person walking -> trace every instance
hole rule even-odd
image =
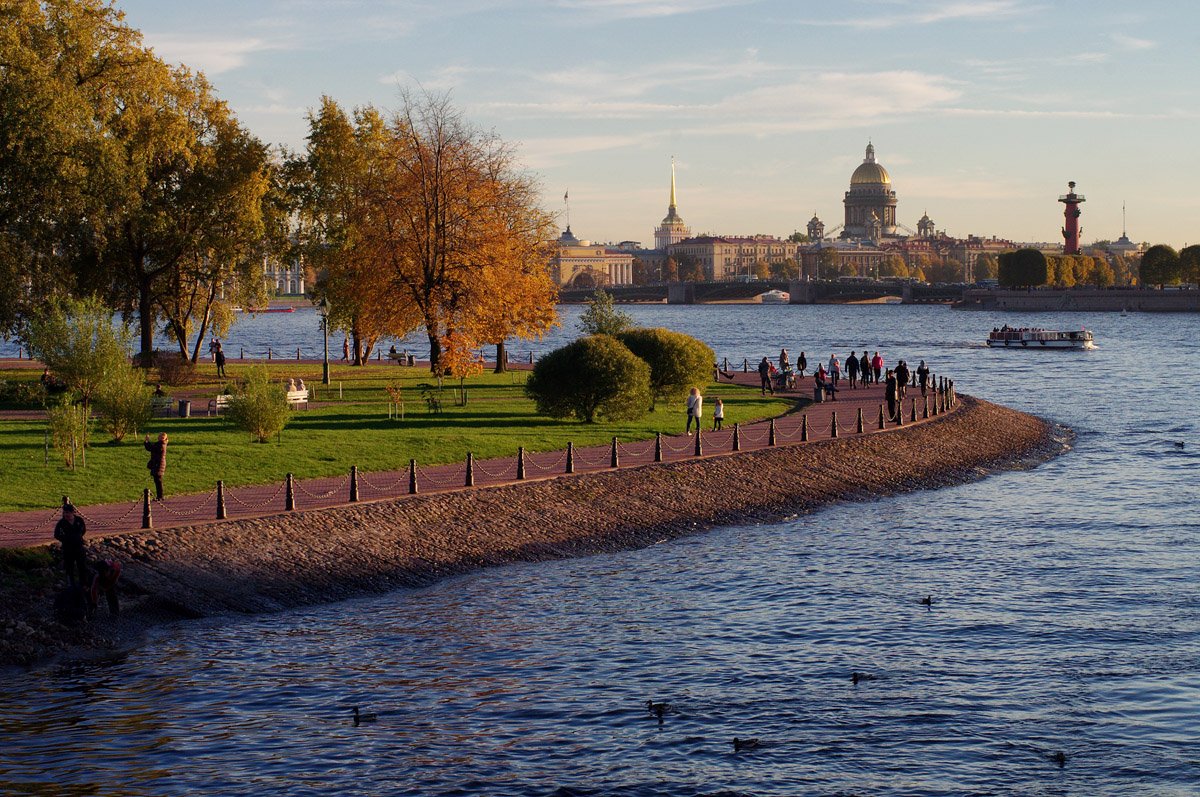
[[[807,368],[807,362],[805,354],[802,350],[797,360],[797,370],[800,377],[804,377],[804,373]]]
[[[724,416],[723,400],[717,397],[715,400],[713,418],[713,425],[712,430],[717,431],[722,429]]]
[[[348,361],[350,356],[350,344],[348,336],[344,337],[342,352],[342,361]]]
[[[703,399],[698,388],[692,387],[687,400],[687,421],[686,432],[688,436],[692,435],[691,427],[694,419],[697,433],[701,431],[701,422]]]
[[[782,373],[787,371],[791,368],[790,356],[786,348],[782,348],[779,357],[779,369]]]
[[[89,584],[87,563],[84,548],[84,537],[86,533],[86,525],[84,519],[76,513],[76,509],[70,502],[62,506],[62,517],[55,525],[53,537],[61,543],[64,568],[69,586],[85,587]]]
[[[897,380],[892,370],[889,369],[886,373],[885,390],[885,397],[888,407],[888,418],[890,422],[895,422],[898,414],[898,403]]]
[[[917,369],[916,372],[922,396],[925,397],[927,394],[927,390],[930,372],[930,370],[923,359],[921,360]]]
[[[871,360],[871,365],[873,373],[874,382],[878,383],[882,380],[884,361],[878,351],[875,351]]]
[[[218,340],[215,356],[215,360],[218,377],[225,378],[226,376],[225,370],[226,360],[226,356],[221,345]]]
[[[906,390],[910,376],[910,372],[905,361],[903,359],[899,360],[895,371],[898,393],[898,399],[902,401],[906,395]]]
[[[144,447],[151,454],[147,466],[154,482],[157,500],[163,500],[163,479],[166,467],[166,452],[168,441],[168,435],[164,432],[159,434],[157,442],[151,443],[149,435],[145,436]]]
[[[839,384],[841,373],[841,367],[840,362],[834,353],[830,355],[828,371],[831,383],[836,388]]]
[[[760,376],[761,390],[763,396],[769,391],[773,396],[774,392],[771,382],[771,366],[768,359],[765,355],[758,366],[758,372]]]
[[[852,351],[846,362],[846,367],[850,389],[855,389],[859,370],[859,363],[855,351]]]
[[[864,385],[868,384],[872,381],[871,376],[871,367],[870,360],[868,356],[866,348],[864,346],[859,365],[862,381]]]

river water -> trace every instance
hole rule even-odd
[[[1197,519],[1196,319],[1186,315],[997,315],[900,306],[650,306],[630,308],[639,321],[696,334],[732,360],[804,349],[810,361],[866,346],[888,359],[925,360],[967,392],[1050,418],[1075,430],[1071,451],[1032,470],[998,474],[959,487],[838,505],[780,523],[719,528],[649,549],[562,562],[502,567],[415,590],[270,616],[185,622],[159,630],[147,643],[113,661],[0,676],[0,793],[150,795],[853,795],[1200,795],[1200,523]],[[1099,348],[1092,352],[991,351],[981,344],[988,330],[1001,323],[1094,329]],[[293,340],[319,340],[304,313],[267,318]],[[647,698],[671,703],[662,725],[645,710]],[[378,715],[377,722],[352,726],[353,705]],[[566,328],[545,346],[574,333],[578,309],[568,308]],[[758,748],[734,752],[734,737],[760,739]],[[852,684],[855,670],[874,678]]]

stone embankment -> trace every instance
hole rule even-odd
[[[143,625],[159,622],[170,613],[183,617],[274,611],[369,593],[428,584],[445,577],[508,562],[549,560],[646,546],[718,525],[775,520],[827,504],[965,482],[994,470],[1038,462],[1062,450],[1048,422],[968,396],[956,411],[930,422],[864,437],[848,437],[709,458],[543,480],[199,526],[130,533],[91,542],[89,557],[122,559],[127,590],[142,597],[143,609],[134,603],[119,627],[98,627],[92,645],[129,644],[128,637],[142,613]],[[16,650],[12,633],[0,638],[0,662],[33,659],[54,649],[54,638],[42,630],[43,642]]]

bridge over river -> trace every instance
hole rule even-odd
[[[894,299],[906,304],[949,303],[960,301],[964,294],[964,286],[912,284],[878,281],[859,282],[754,280],[755,281],[662,283],[634,286],[618,286],[606,289],[618,303],[646,303],[693,304],[750,302],[763,293],[774,289],[790,293],[792,304],[853,303],[882,302]],[[594,291],[590,289],[560,290],[560,301],[568,303],[586,302]]]

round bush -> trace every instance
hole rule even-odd
[[[228,419],[238,427],[248,432],[259,442],[266,442],[286,426],[291,412],[283,385],[271,382],[269,370],[260,366],[249,370],[245,383],[237,394],[231,397],[227,413]]]
[[[650,369],[651,411],[659,399],[667,400],[684,396],[691,387],[707,384],[710,378],[715,357],[713,350],[702,342],[688,335],[663,328],[639,328],[620,333],[617,337],[636,356],[646,362]]]
[[[606,335],[594,335],[577,340],[542,357],[535,366],[526,386],[527,393],[535,402],[539,413],[557,418],[574,417],[591,424],[598,415],[610,420],[631,420],[644,416],[651,401],[649,367],[618,340]]]

